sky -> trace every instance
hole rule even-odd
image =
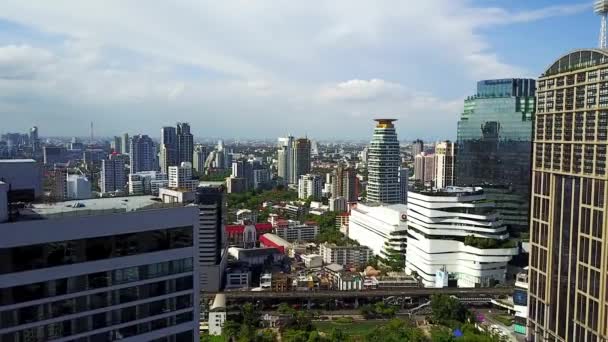
[[[399,138],[453,139],[465,96],[474,94],[477,80],[516,77],[538,77],[553,61],[570,50],[598,46],[599,18],[592,13],[592,0],[393,0],[270,1],[229,0],[223,1],[191,0],[161,1],[90,0],[86,1],[1,0],[0,13],[0,132],[27,131],[30,126],[38,125],[41,136],[88,136],[90,121],[94,122],[95,135],[141,134],[160,135],[160,127],[188,121],[196,137],[270,138],[287,134],[323,139],[364,139],[372,136],[373,118],[386,117],[398,119],[396,125]]]

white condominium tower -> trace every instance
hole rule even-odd
[[[487,200],[482,188],[467,188],[449,187],[438,191],[408,192],[408,224],[406,272],[417,272],[425,286],[436,286],[436,274],[445,272],[456,278],[459,287],[485,287],[505,282],[507,264],[519,251],[510,241],[506,226],[495,209],[495,203]],[[443,279],[444,274],[438,277]]]
[[[401,198],[400,191],[399,175],[400,161],[400,148],[393,122],[397,120],[393,119],[376,119],[377,123],[374,132],[373,138],[369,146],[368,167],[369,176],[367,190],[367,201],[372,202],[390,204],[400,203]]]

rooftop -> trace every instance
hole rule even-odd
[[[35,163],[37,162],[33,159],[0,159],[0,163]]]
[[[69,216],[81,216],[98,215],[114,213],[121,213],[133,211],[177,207],[181,207],[185,205],[178,203],[163,203],[159,198],[151,196],[130,196],[128,197],[96,198],[96,199],[77,200],[51,203],[40,203],[32,204],[19,210],[20,219],[48,219]]]

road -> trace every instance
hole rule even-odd
[[[290,298],[317,299],[360,298],[383,297],[395,296],[400,297],[409,297],[430,296],[436,294],[441,294],[454,295],[460,297],[478,297],[504,295],[512,294],[514,288],[508,287],[503,287],[499,288],[413,288],[393,290],[375,290],[353,291],[302,291],[294,292],[246,291],[227,291],[221,293],[225,294],[227,299],[261,299],[268,298],[281,299]],[[216,293],[201,293],[205,297],[210,298],[214,297]]]

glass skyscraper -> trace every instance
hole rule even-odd
[[[476,94],[467,98],[464,104],[464,110],[458,123],[457,139],[456,184],[463,186],[481,186],[493,189],[488,196],[496,201],[505,222],[511,226],[520,226],[520,230],[527,230],[527,214],[529,206],[529,194],[533,120],[535,109],[535,79],[498,79],[478,81]]]

